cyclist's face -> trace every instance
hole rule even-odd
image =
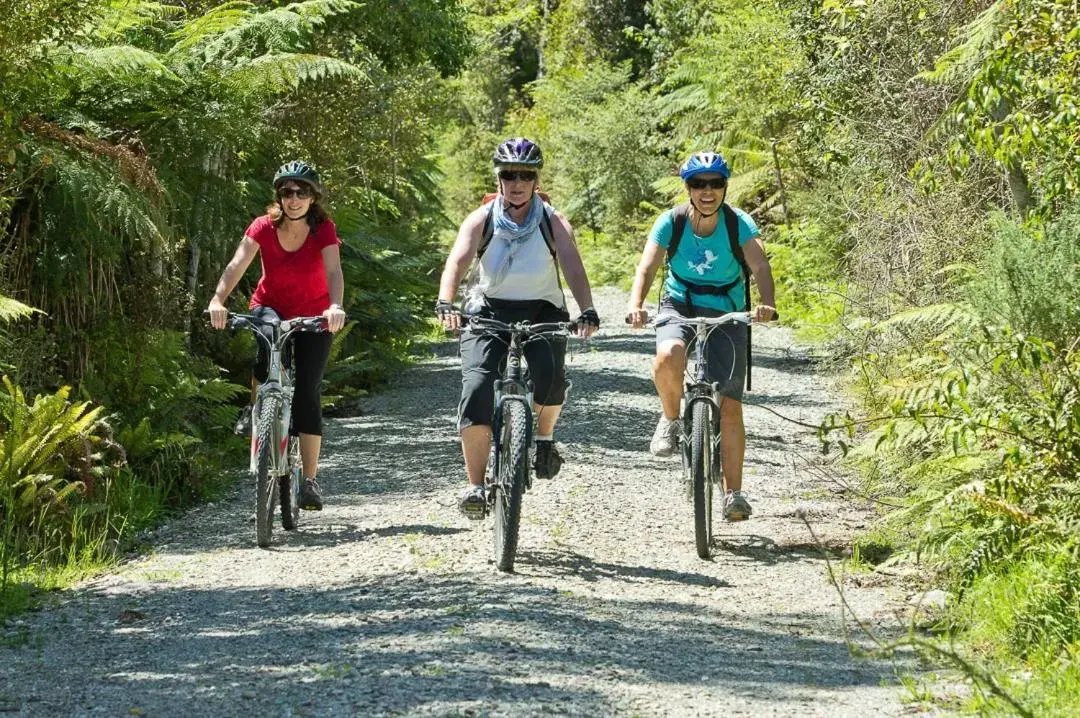
[[[310,187],[302,183],[287,181],[278,188],[278,196],[287,217],[291,219],[298,219],[307,214],[313,200],[313,196]]]
[[[507,167],[499,172],[499,185],[504,198],[515,205],[524,203],[530,199],[538,184],[538,178],[534,169],[529,168],[523,169]]]
[[[716,186],[725,184],[723,176],[718,173],[703,173],[694,176],[692,185],[689,181],[687,186],[690,197],[696,206],[707,214],[717,209],[722,202],[726,193],[726,187]]]

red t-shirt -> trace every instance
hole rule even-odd
[[[309,235],[298,250],[290,253],[283,249],[277,237],[277,229],[265,214],[252,222],[244,234],[259,244],[263,274],[250,301],[250,307],[263,306],[272,308],[284,319],[302,316],[319,316],[331,305],[322,253],[323,248],[340,244],[334,223],[328,219],[319,224]]]

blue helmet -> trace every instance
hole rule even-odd
[[[716,173],[721,175],[726,179],[730,178],[731,172],[728,165],[722,156],[718,153],[705,151],[693,153],[680,169],[680,176],[684,181],[696,175],[706,173]]]
[[[493,157],[493,162],[496,167],[506,164],[512,164],[530,166],[534,167],[538,170],[543,167],[544,160],[539,145],[523,137],[517,137],[506,140],[498,146]]]

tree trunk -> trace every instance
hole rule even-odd
[[[545,73],[545,52],[551,3],[550,0],[542,0],[541,5],[541,10],[542,14],[540,32],[537,47],[537,56],[538,62],[537,79],[543,78]]]

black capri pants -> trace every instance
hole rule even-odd
[[[297,332],[292,335],[283,352],[282,359],[286,366],[291,365],[296,368],[293,373],[294,392],[291,410],[291,421],[290,434],[294,436],[302,433],[322,436],[321,384],[330,353],[332,342],[331,333]],[[257,353],[253,373],[257,381],[264,382],[267,378],[269,370],[269,352],[266,342],[256,339]],[[260,306],[250,310],[251,314],[264,320],[279,317],[272,308]],[[261,330],[268,340],[272,340],[272,329],[264,325]]]
[[[460,344],[462,367],[462,393],[459,408],[459,430],[474,425],[493,425],[495,385],[508,354],[508,338],[463,332]],[[567,385],[565,374],[566,337],[554,336],[535,340],[524,345],[523,352],[534,387],[534,402],[542,406],[556,406],[565,403]],[[529,300],[517,301],[486,298],[479,315],[509,323],[524,321],[539,323],[570,321],[568,311],[544,300]]]

